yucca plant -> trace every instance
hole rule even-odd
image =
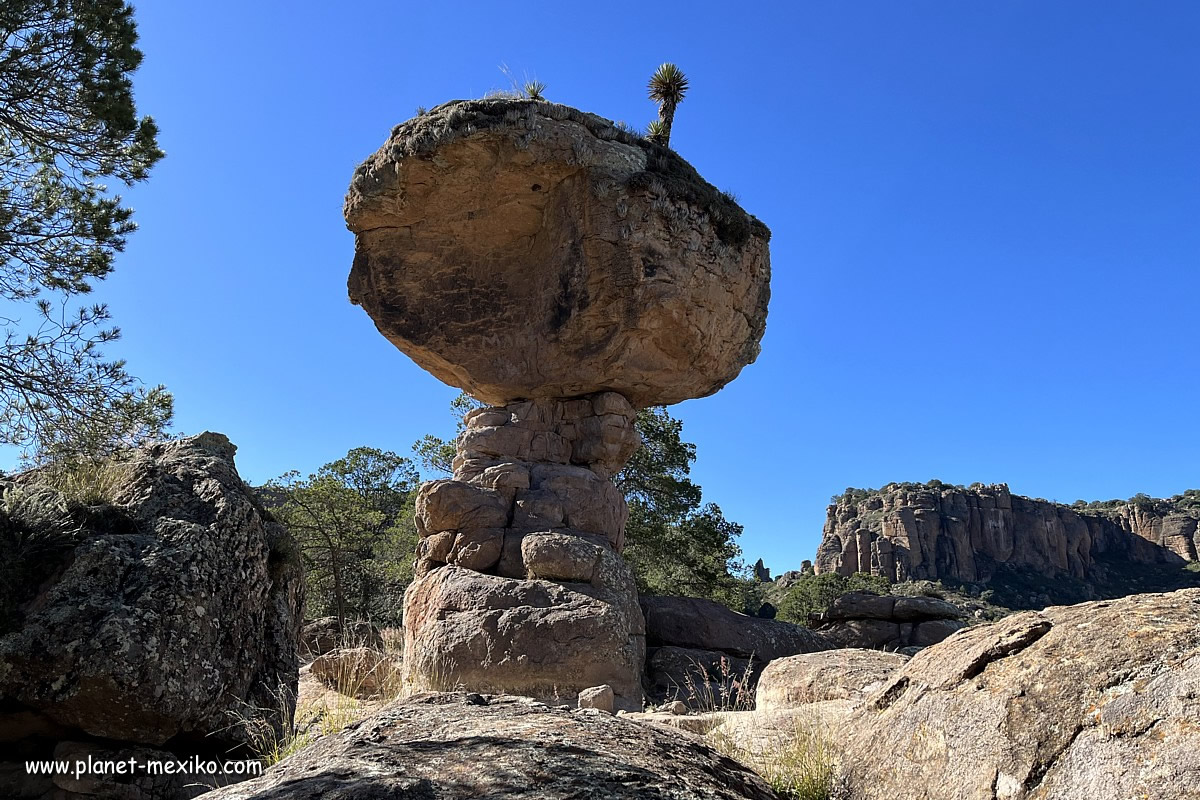
[[[665,146],[669,146],[674,116],[678,105],[682,100],[688,88],[688,80],[678,66],[668,62],[659,66],[648,82],[648,94],[650,99],[658,103],[659,109],[659,125],[654,133],[648,132],[648,137]]]
[[[661,120],[654,120],[648,124],[645,133],[645,137],[659,144],[666,145],[666,127]]]
[[[546,88],[546,83],[536,80],[530,80],[525,82],[523,87],[524,93],[529,99],[540,101],[544,100],[543,94]]]

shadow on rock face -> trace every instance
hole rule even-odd
[[[745,767],[689,737],[600,712],[554,710],[525,698],[452,693],[418,696],[389,707],[339,736],[327,737],[271,769],[261,777],[205,796],[213,800],[300,800],[323,797],[352,797],[358,800],[524,796],[543,798],[649,798],[653,800],[689,800],[693,798],[776,798],[764,782]]]

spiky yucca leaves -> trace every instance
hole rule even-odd
[[[545,83],[537,80],[529,80],[524,83],[523,90],[525,95],[530,99],[540,101],[544,100],[544,92],[547,87]]]
[[[665,124],[660,120],[654,120],[648,124],[645,133],[645,138],[663,146],[667,146],[669,136]]]
[[[659,66],[648,82],[648,97],[658,103],[661,128],[659,133],[650,137],[664,146],[669,146],[674,116],[678,105],[682,100],[688,88],[688,80],[680,68],[675,64],[668,62]]]

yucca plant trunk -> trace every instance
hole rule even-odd
[[[660,121],[662,124],[662,142],[664,146],[669,146],[676,106],[677,105],[665,103],[660,107],[659,116]]]

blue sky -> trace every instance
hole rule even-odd
[[[109,303],[125,337],[110,350],[148,383],[164,382],[176,395],[180,431],[220,430],[234,439],[243,476],[256,483],[292,468],[307,472],[363,443],[405,453],[421,434],[449,429],[448,401],[456,395],[389,345],[345,295],[353,244],[340,209],[352,169],[419,107],[508,87],[499,65],[546,82],[548,98],[641,126],[655,115],[643,84],[664,59],[680,63],[693,85],[676,118],[673,146],[719,188],[730,190],[772,229],[773,294],[761,358],[720,394],[674,407],[700,454],[693,474],[728,517],[745,524],[744,550],[781,572],[813,556],[830,496],[848,486],[876,486],[895,480],[1006,481],[1015,492],[1065,501],[1176,493],[1199,485],[1197,298],[1200,294],[1200,6],[1190,2],[843,2],[651,4],[298,2],[156,2],[136,4],[146,62],[134,81],[140,109],[158,119],[167,156],[146,184],[128,193],[141,227],[96,297]]]

